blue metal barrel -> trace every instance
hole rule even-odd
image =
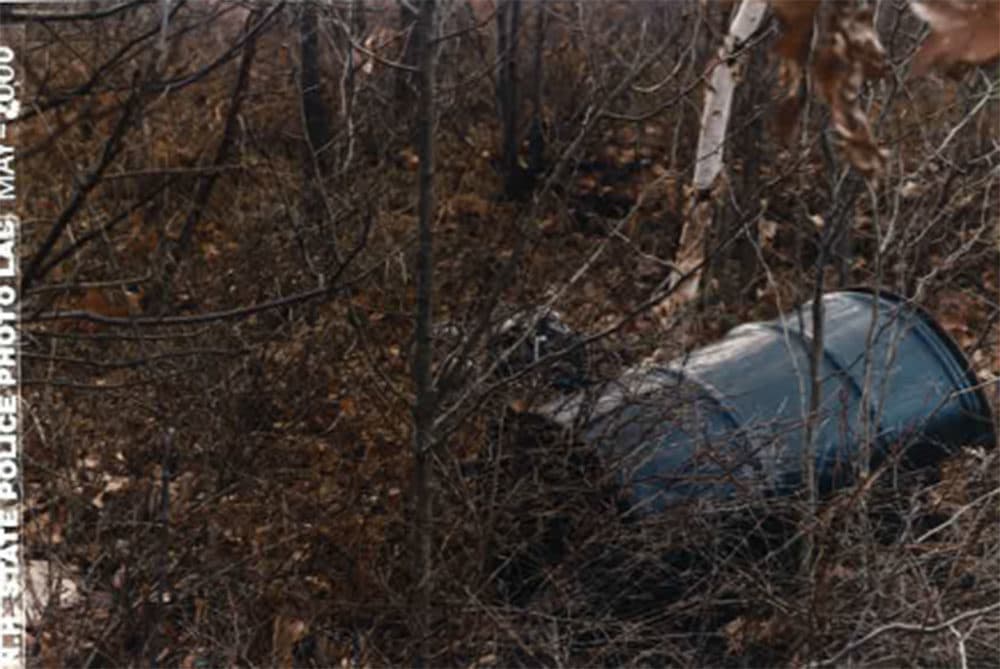
[[[690,499],[791,493],[801,488],[811,391],[812,303],[772,321],[739,325],[720,340],[667,365],[635,367],[616,380],[548,405],[542,412],[567,427],[574,427],[618,471],[632,509],[653,512]],[[821,492],[850,484],[867,442],[872,466],[892,455],[904,467],[931,465],[964,445],[995,446],[996,436],[987,398],[959,347],[927,312],[894,295],[860,289],[825,294],[820,408],[815,423],[815,470]]]

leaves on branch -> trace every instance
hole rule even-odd
[[[933,67],[941,67],[950,70],[961,64],[983,64],[997,59],[1000,55],[1000,4],[995,0],[924,0],[910,4],[914,13],[929,24],[931,33],[917,51],[913,63],[913,73],[919,76],[925,74]]]
[[[782,35],[775,41],[774,52],[787,59],[795,59],[800,65],[804,65],[807,55],[812,33],[814,15],[820,4],[819,0],[773,0],[772,8],[777,18],[782,25]]]
[[[888,154],[887,150],[879,146],[871,130],[866,112],[862,107],[860,93],[865,80],[880,78],[885,70],[885,55],[873,26],[873,18],[870,10],[846,10],[838,8],[830,14],[825,38],[814,59],[813,66],[814,83],[820,95],[829,106],[833,124],[840,146],[853,166],[868,179],[881,175]]]
[[[774,0],[771,6],[783,32],[775,42],[773,48],[774,53],[780,57],[779,80],[784,93],[778,104],[775,120],[775,130],[784,142],[788,142],[794,134],[804,101],[802,82],[813,32],[814,15],[819,5],[819,0]]]
[[[884,51],[873,28],[871,10],[853,9],[842,4],[834,4],[828,9],[811,63],[810,72],[816,91],[829,108],[839,144],[853,166],[870,179],[882,173],[887,152],[876,143],[865,112],[860,103],[860,92],[865,80],[881,77],[885,68]],[[776,0],[773,5],[774,12],[782,27],[782,34],[774,46],[774,51],[781,59],[780,79],[785,92],[777,113],[778,134],[787,141],[794,133],[804,102],[803,77],[809,58],[818,1]]]

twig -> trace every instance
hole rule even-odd
[[[88,195],[98,183],[102,175],[122,148],[121,141],[129,126],[139,99],[137,82],[134,82],[133,90],[123,107],[122,113],[110,137],[105,143],[100,157],[97,163],[76,186],[70,201],[53,225],[38,251],[31,257],[22,280],[22,292],[27,292],[38,276],[41,265],[77,212],[83,205]]]
[[[137,6],[145,4],[148,0],[129,0],[103,9],[87,12],[70,13],[64,12],[42,13],[26,13],[12,12],[5,16],[5,20],[11,23],[20,23],[24,22],[37,23],[63,22],[104,19]]]
[[[923,543],[927,539],[955,523],[961,515],[992,497],[1000,494],[1000,488],[997,488],[981,496],[969,503],[961,507],[947,520],[929,530],[915,540],[917,544]]]
[[[436,32],[436,8],[434,0],[424,0],[420,6],[417,25],[420,91],[417,109],[417,143],[420,160],[418,183],[418,230],[416,308],[414,327],[414,356],[412,374],[415,389],[413,438],[412,575],[415,586],[413,608],[413,632],[417,639],[416,664],[422,666],[427,656],[427,637],[430,630],[433,563],[431,527],[434,489],[433,451],[435,447],[434,424],[438,405],[432,369],[433,278],[434,222],[436,208],[435,195],[434,152],[435,98],[434,94],[436,49],[433,39]]]
[[[373,268],[353,281],[339,286],[321,286],[284,297],[259,303],[245,307],[240,307],[227,310],[189,316],[161,317],[110,317],[87,311],[73,311],[40,315],[34,321],[67,320],[71,319],[116,326],[128,326],[132,325],[157,327],[162,326],[199,324],[217,321],[242,318],[271,309],[294,305],[313,299],[323,297],[331,297],[347,290],[349,286],[357,282],[377,269]]]
[[[926,625],[898,622],[889,623],[879,627],[860,639],[847,645],[831,657],[811,666],[831,666],[839,663],[842,658],[858,649],[878,637],[889,632],[898,631],[913,633],[932,634],[947,630],[956,624],[965,620],[982,616],[1000,610],[1000,601],[988,606],[963,612],[945,621],[935,625]]]
[[[125,220],[135,211],[139,210],[154,198],[176,182],[177,178],[173,176],[141,196],[130,206],[115,216],[102,226],[82,235],[52,257],[37,270],[35,281],[42,279],[56,266],[73,256],[84,246],[94,239],[99,237],[114,229],[118,224]]]
[[[73,89],[41,103],[34,104],[23,112],[18,118],[8,122],[8,124],[20,123],[27,120],[40,113],[59,107],[66,103],[77,99],[81,96],[90,93],[103,76],[119,63],[134,47],[150,38],[160,34],[160,26],[158,22],[155,27],[127,43],[101,65],[94,70],[93,74],[87,81]],[[173,9],[170,15],[171,19],[185,4],[185,0],[181,0]]]
[[[236,120],[244,98],[251,68],[256,50],[256,40],[249,37],[250,31],[249,24],[253,16],[248,17],[248,39],[244,49],[236,82],[234,86],[222,136],[216,151],[213,166],[225,165],[235,131]],[[173,266],[168,270],[168,274],[176,269],[176,264],[189,247],[194,230],[209,199],[219,174],[215,171],[206,173],[202,178],[194,197],[194,203],[182,227],[177,243]]]
[[[162,540],[158,572],[159,571],[156,589],[157,603],[157,616],[161,621],[163,617],[163,608],[166,602],[166,594],[168,583],[168,557],[170,552],[169,543],[170,538],[169,527],[169,507],[170,501],[169,486],[173,468],[173,444],[175,431],[172,427],[167,429],[164,439],[161,466],[161,480],[160,521]],[[158,654],[154,644],[150,656],[150,665],[155,669],[157,665]]]

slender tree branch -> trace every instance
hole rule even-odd
[[[847,645],[833,656],[821,662],[818,666],[830,666],[837,665],[841,659],[875,639],[889,632],[898,631],[910,633],[932,634],[949,630],[953,625],[969,619],[983,616],[991,613],[1000,610],[1000,601],[985,607],[966,611],[936,625],[925,625],[899,622],[895,622],[880,626],[858,640]]]
[[[436,9],[434,0],[421,0],[417,28],[420,80],[420,92],[417,111],[417,143],[420,160],[419,179],[417,274],[417,308],[414,327],[415,351],[412,372],[415,389],[413,443],[414,466],[413,479],[413,499],[415,518],[413,529],[413,563],[415,591],[414,630],[417,641],[417,661],[422,664],[426,655],[426,641],[429,633],[432,556],[431,518],[433,501],[433,453],[435,438],[433,432],[437,402],[432,371],[433,267],[433,224],[435,215],[434,142],[435,110],[434,106]]]
[[[332,277],[329,285],[320,286],[283,297],[248,306],[210,313],[187,316],[161,317],[132,317],[128,318],[112,317],[85,311],[71,311],[59,313],[43,314],[24,322],[63,320],[78,320],[115,326],[147,326],[151,327],[200,324],[217,321],[244,318],[257,313],[272,309],[291,306],[318,298],[329,298],[342,293],[380,269],[380,263],[375,265],[350,281],[338,285],[339,278],[366,245],[371,225],[369,221],[363,230],[358,243]]]
[[[32,257],[27,266],[22,281],[22,292],[27,292],[39,276],[42,263],[51,252],[59,238],[86,200],[88,195],[99,182],[103,174],[122,147],[122,140],[132,120],[134,112],[138,105],[139,94],[137,85],[123,106],[121,115],[110,137],[105,143],[100,157],[96,165],[84,175],[84,179],[76,184],[71,200],[61,213],[38,250]]]
[[[26,110],[14,120],[7,122],[11,124],[19,123],[27,120],[40,113],[56,108],[91,92],[104,75],[123,60],[135,46],[147,40],[160,34],[161,28],[158,22],[155,28],[148,30],[127,43],[115,52],[112,56],[96,69],[87,81],[73,89],[48,100],[28,106]],[[185,5],[186,0],[180,0],[170,13],[170,19]]]
[[[36,281],[43,279],[54,268],[77,253],[90,242],[113,230],[120,223],[128,218],[130,214],[146,205],[150,201],[177,181],[177,177],[171,177],[141,196],[138,200],[97,229],[88,232],[75,239],[72,243],[65,247],[42,265],[37,272]]]
[[[149,4],[149,0],[130,0],[109,7],[88,12],[79,12],[75,13],[67,12],[33,12],[29,13],[13,11],[4,17],[5,21],[12,23],[48,23],[93,20],[105,19],[133,8]]]
[[[236,122],[245,94],[256,49],[256,40],[248,38],[245,46],[224,127],[222,136],[213,161],[213,167],[225,164],[232,144],[236,126]],[[172,260],[179,261],[189,248],[193,235],[194,229],[200,220],[204,209],[207,204],[218,177],[218,172],[212,171],[202,177],[194,197],[194,203],[183,225],[177,242],[176,255]]]

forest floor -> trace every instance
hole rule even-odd
[[[32,610],[30,652],[39,666],[131,666],[152,659],[175,666],[380,666],[399,662],[409,654],[412,374],[417,171],[407,105],[392,106],[396,74],[384,69],[359,82],[351,137],[338,124],[320,208],[303,187],[301,112],[288,24],[260,38],[229,156],[212,165],[232,101],[237,63],[226,64],[196,84],[142,99],[125,141],[69,228],[60,250],[125,213],[85,248],[55,266],[28,297],[25,314],[82,309],[107,316],[140,315],[114,306],[122,283],[152,286],[163,266],[163,250],[198,209],[194,239],[166,299],[148,292],[143,315],[181,317],[224,312],[294,295],[331,280],[336,289],[324,298],[212,320],[112,327],[73,319],[29,320],[25,344],[26,558],[67,584],[62,600]],[[545,121],[549,164],[564,154],[572,170],[547,192],[511,200],[494,165],[502,142],[489,79],[474,80],[458,95],[449,87],[477,66],[474,40],[442,55],[442,100],[437,134],[434,306],[438,365],[485,319],[493,329],[514,314],[549,303],[575,332],[608,334],[588,347],[589,375],[607,380],[646,360],[669,360],[718,339],[737,324],[772,318],[812,298],[816,279],[813,237],[830,202],[820,142],[800,156],[768,135],[736,141],[729,177],[738,209],[756,210],[749,232],[713,256],[702,297],[666,329],[649,302],[667,279],[681,232],[700,99],[636,123],[604,119],[576,144],[581,108],[600,100],[615,69],[567,36],[547,50]],[[440,470],[436,559],[432,665],[641,663],[642,652],[663,663],[804,664],[809,657],[830,657],[882,624],[946,620],[982,609],[972,626],[956,621],[921,646],[879,639],[890,665],[908,650],[933,662],[954,663],[958,650],[980,660],[998,650],[983,630],[996,631],[999,474],[995,453],[967,448],[943,465],[941,476],[907,478],[858,505],[848,492],[818,522],[816,545],[823,555],[811,585],[741,564],[723,568],[659,613],[632,617],[596,611],[570,565],[592,565],[591,544],[565,563],[547,565],[544,601],[515,604],[498,597],[486,557],[494,540],[475,531],[511,509],[474,495],[468,472],[489,449],[498,416],[528,412],[555,396],[549,366],[461,405]],[[913,84],[941,101],[938,111],[899,103],[883,134],[899,163],[880,189],[857,197],[845,276],[830,266],[823,277],[830,288],[873,284],[915,298],[956,341],[995,403],[1000,374],[1000,246],[995,158],[985,148],[998,137],[995,98],[965,126],[927,179],[909,187],[905,177],[981,92],[972,73],[964,80]],[[129,71],[110,68],[99,85],[18,125],[28,257],[73,199],[75,181],[99,156],[127,104]],[[74,88],[132,34],[127,26],[108,25],[97,31],[29,26],[24,98],[42,102]],[[337,58],[330,54],[324,89],[336,125],[344,119]],[[746,221],[723,204],[709,249]],[[714,528],[676,519],[677,527],[643,532],[688,532],[710,544]],[[881,236],[894,224],[901,244],[880,251]],[[209,174],[215,179],[204,207],[196,202]]]

